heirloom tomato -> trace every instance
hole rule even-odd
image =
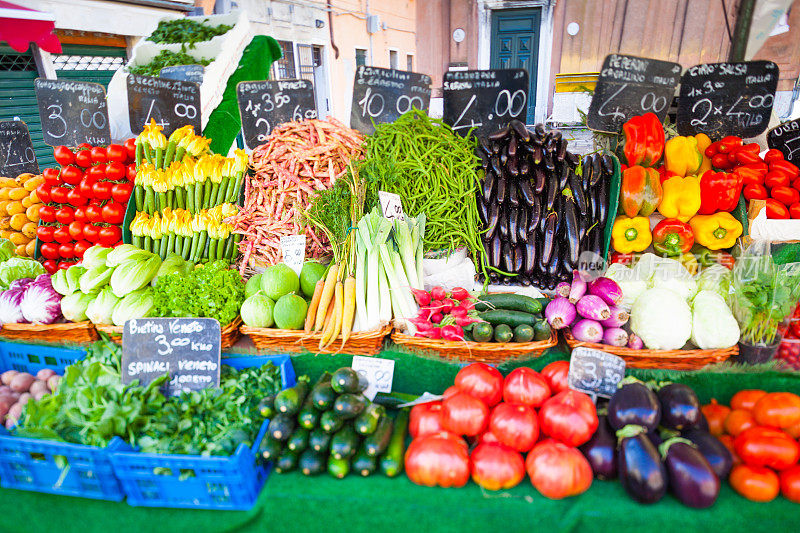
[[[501,444],[491,443],[482,443],[477,445],[470,456],[471,464],[471,475],[474,482],[485,489],[492,490],[509,489],[519,484],[525,476],[525,465],[521,454]]]
[[[528,455],[525,464],[527,472],[534,487],[544,496],[551,499],[559,499],[580,494],[586,491],[591,485],[593,476],[591,468],[587,460],[577,448],[571,447],[551,439],[547,439],[538,443]]]

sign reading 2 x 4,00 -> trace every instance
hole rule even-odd
[[[199,83],[154,77],[129,74],[127,80],[127,89],[129,109],[129,115],[131,131],[135,134],[141,133],[145,125],[150,123],[151,119],[163,128],[163,133],[168,136],[174,131],[185,125],[192,125],[197,133],[202,128],[201,115],[201,107],[200,88]]]

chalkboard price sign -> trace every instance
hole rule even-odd
[[[678,63],[618,54],[609,54],[605,58],[590,105],[587,120],[588,127],[594,130],[613,133],[621,131],[622,124],[632,117],[652,112],[663,122],[668,111],[675,89],[680,78],[681,67]]]
[[[138,134],[142,132],[145,125],[150,123],[151,119],[155,120],[156,124],[163,127],[162,133],[168,136],[177,129],[185,125],[192,125],[198,134],[201,130],[201,101],[199,84],[194,82],[175,80],[164,78],[129,74],[127,78],[127,86],[130,126],[133,133]]]
[[[796,119],[779,125],[768,132],[767,137],[768,147],[780,150],[783,154],[785,159],[797,165],[800,164],[800,119]]]
[[[202,83],[204,75],[204,66],[197,64],[195,65],[189,65],[169,66],[161,68],[159,72],[159,77],[169,79]]]
[[[245,142],[249,148],[253,148],[264,143],[274,127],[286,122],[296,120],[317,118],[317,114],[313,84],[307,80],[296,79],[294,80],[264,81],[252,81],[240,82],[237,86],[237,97]]]
[[[431,94],[431,76],[412,72],[364,66],[358,66],[355,74],[351,112],[351,127],[369,135],[374,131],[373,121],[377,123],[393,122],[400,116],[413,108],[424,110],[428,108]]]
[[[142,384],[147,384],[162,375],[169,374],[170,378],[165,391],[166,395],[176,395],[184,391],[198,390],[219,385],[221,351],[220,324],[216,319],[206,318],[146,318],[129,320],[125,324],[123,334],[122,380],[125,385],[137,380]]]
[[[39,168],[27,125],[21,121],[8,120],[10,121],[0,121],[0,176],[15,178],[23,173],[39,174]]]
[[[53,146],[64,145],[75,148],[82,143],[88,143],[92,145],[106,145],[111,143],[105,87],[97,83],[63,80],[51,80],[36,78],[34,85],[45,144]]]
[[[523,69],[493,69],[487,70],[448,71],[444,74],[443,91],[443,121],[452,126],[453,130],[464,136],[473,127],[476,135],[482,137],[506,125],[510,120],[515,119],[525,122],[528,106],[529,73]]]
[[[772,109],[779,76],[779,69],[775,63],[768,61],[753,61],[749,62],[702,64],[687,69],[682,78],[677,114],[677,128],[680,135],[706,134],[714,140],[730,135],[748,138],[757,136],[767,128]]]
[[[568,376],[568,383],[570,388],[592,395],[610,398],[617,389],[619,382],[624,378],[626,365],[624,359],[609,353],[583,347],[578,347],[572,351]]]

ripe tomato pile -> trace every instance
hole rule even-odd
[[[40,224],[37,229],[37,236],[41,244],[40,251],[45,268],[51,274],[60,268],[67,268],[78,261],[89,247],[96,244],[110,248],[120,243],[122,238],[121,226],[136,175],[135,162],[135,139],[128,139],[124,145],[113,144],[106,147],[94,147],[82,143],[75,152],[64,146],[59,146],[54,149],[55,158],[61,167],[44,169],[44,181],[35,191],[43,204],[39,210]]]
[[[793,369],[800,370],[800,304],[795,310],[778,350],[777,357]]]

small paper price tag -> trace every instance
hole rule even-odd
[[[354,356],[353,358],[352,367],[359,375],[368,380],[369,385],[363,394],[372,401],[378,392],[390,393],[392,389],[393,373],[395,361],[391,360],[372,357]]]
[[[306,236],[303,235],[282,236],[280,240],[283,262],[299,275],[304,261],[305,256]]]
[[[397,194],[384,191],[378,191],[379,199],[384,217],[388,219],[396,219],[401,221],[405,221],[405,216],[403,211],[401,197]]]

